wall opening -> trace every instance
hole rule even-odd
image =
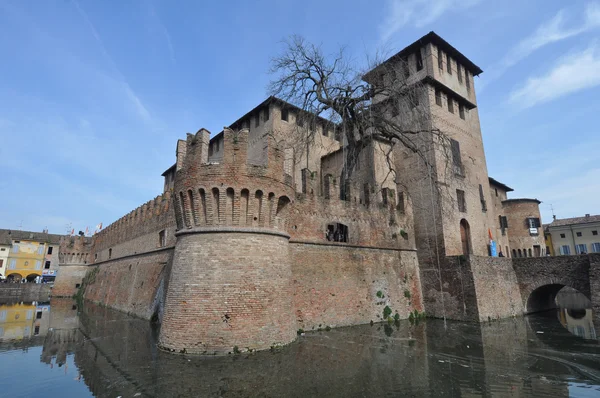
[[[332,223],[327,225],[326,238],[328,241],[339,242],[348,242],[348,228],[346,225],[339,223]]]
[[[527,313],[533,313],[553,310],[559,308],[557,301],[557,296],[562,289],[568,290],[569,292],[580,293],[585,297],[585,301],[591,306],[589,298],[577,290],[569,287],[565,287],[566,285],[558,283],[554,284],[549,284],[541,286],[531,292],[527,300],[527,305],[526,307]],[[569,308],[569,303],[567,299],[566,301],[560,303],[560,307]],[[579,308],[578,306],[574,306],[574,308]]]
[[[200,218],[201,216],[200,223],[204,225],[208,223],[207,219],[206,198],[206,194],[204,189],[200,187],[199,191],[200,201]]]
[[[213,223],[214,225],[218,225],[220,221],[220,205],[219,201],[220,197],[218,188],[213,188],[212,191],[212,197],[213,219]]]
[[[248,220],[248,216],[249,194],[249,190],[247,189],[242,189],[240,196],[241,196],[240,201],[240,216],[239,225],[240,225],[244,226],[249,224]]]
[[[233,225],[234,209],[234,189],[230,187],[231,188],[227,188],[226,193],[226,224],[229,225]]]
[[[470,228],[469,224],[466,219],[462,219],[460,222],[461,243],[462,245],[462,255],[468,255],[472,253],[472,246],[471,241]]]
[[[193,193],[192,190],[188,190],[188,195],[189,205],[191,213],[191,218],[189,227],[190,226],[198,225],[199,221],[198,220],[198,213],[197,211]]]
[[[262,205],[263,193],[261,190],[257,190],[255,194],[255,208],[253,220],[253,225],[256,226],[260,226],[264,225],[264,221],[263,219],[264,217],[262,213]]]

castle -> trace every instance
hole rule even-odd
[[[447,145],[424,133],[419,139],[433,167],[424,167],[423,159],[399,147],[374,140],[361,152],[347,195],[339,195],[343,160],[343,137],[334,124],[272,96],[211,138],[211,133],[204,129],[176,143],[176,163],[164,172],[164,193],[96,233],[88,257],[95,264],[84,280],[85,298],[149,319],[161,320],[160,346],[168,351],[209,354],[231,352],[232,348],[258,350],[289,343],[296,338],[297,331],[382,321],[388,316],[405,319],[416,312],[438,317],[477,321],[523,314],[525,306],[509,257],[544,257],[545,248],[537,199],[508,199],[509,187],[488,176],[473,79],[483,71],[432,31],[383,63],[406,62],[409,81],[424,86],[418,106],[428,114],[432,129],[443,131],[449,140]],[[73,277],[59,275],[55,289],[67,295],[75,293],[75,283],[85,266]],[[377,68],[363,77],[367,81],[387,78]],[[298,137],[312,137],[297,146]]]

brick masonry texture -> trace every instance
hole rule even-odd
[[[414,310],[423,311],[421,291],[416,253],[412,251],[405,251],[378,249],[350,248],[335,244],[323,245],[293,243],[289,245],[292,255],[292,284],[297,327],[306,330],[311,330],[320,328],[361,324],[382,321],[384,306],[390,306],[393,317],[396,311],[404,320]],[[379,291],[384,295],[381,299],[376,295]]]
[[[86,288],[84,296],[86,300],[109,306],[116,309],[142,318],[149,319],[155,314],[160,315],[160,304],[163,300],[164,286],[168,276],[167,264],[171,262],[172,249],[165,249],[155,252],[147,253],[109,261],[99,264],[95,276]]]
[[[296,333],[290,283],[292,279],[287,236],[231,232],[227,233],[214,232],[203,234],[185,234],[179,236],[174,256],[174,262],[160,336],[160,344],[164,349],[194,353],[215,353],[232,352],[235,345],[243,349],[265,349],[277,344],[287,344],[295,339]]]
[[[60,265],[59,275],[56,279],[52,291],[52,295],[56,297],[71,297],[76,294],[85,275],[91,267],[87,265]]]

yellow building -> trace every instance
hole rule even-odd
[[[27,338],[33,335],[34,329],[34,325],[37,316],[36,305],[30,304],[17,304],[13,305],[6,305],[0,306],[0,340],[7,340]]]
[[[13,240],[8,259],[8,264],[6,268],[7,279],[27,278],[28,282],[34,280],[37,276],[41,276],[45,259],[46,247],[46,243],[34,240],[19,239],[21,240]]]
[[[37,232],[14,230],[0,229],[0,260],[4,259],[2,273],[7,279],[20,280],[24,278],[31,282],[35,280],[37,276],[48,275],[56,275],[59,264],[59,250],[61,235],[49,234],[45,231],[41,233]],[[5,259],[1,256],[5,254]]]

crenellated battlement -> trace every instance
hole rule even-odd
[[[124,216],[107,226],[107,227],[93,236],[93,255],[107,248],[157,230],[163,229],[173,224],[173,219],[171,201],[171,192],[167,191],[133,210]]]
[[[62,265],[72,265],[79,264],[84,265],[92,262],[89,257],[92,247],[92,238],[81,236],[63,236],[60,241],[59,252],[59,263]]]
[[[265,137],[266,157],[264,164],[254,164],[248,161],[248,129],[236,131],[225,127],[221,137],[222,147],[217,157],[209,161],[209,132],[203,128],[194,135],[188,134],[185,144],[185,150],[178,151],[179,158],[176,163],[182,165],[175,174],[174,195],[175,212],[178,230],[200,227],[214,227],[218,226],[237,227],[258,227],[285,230],[284,210],[292,197],[293,189],[284,177],[283,154],[271,137]]]

